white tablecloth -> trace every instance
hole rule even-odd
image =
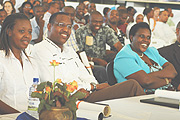
[[[153,98],[155,96],[153,95],[146,95],[142,96],[132,97],[127,98],[104,101],[103,101],[99,103],[109,104],[111,108],[111,117],[106,118],[103,120],[180,120],[180,112],[178,109],[172,108],[156,105],[149,104],[145,103],[141,103],[140,100],[141,99]],[[15,120],[19,113],[18,114],[0,115],[0,120]],[[86,113],[83,114],[86,115]],[[94,118],[93,120],[95,120]]]
[[[105,103],[110,105],[112,112],[112,116],[108,118],[104,119],[113,120],[180,120],[180,112],[178,109],[172,108],[156,105],[154,105],[146,103],[141,103],[140,100],[141,99],[153,98],[155,96],[153,95],[143,95],[145,96],[132,97],[121,99],[112,100],[106,101],[101,102],[104,103]]]

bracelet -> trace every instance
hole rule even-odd
[[[169,84],[169,82],[168,78],[164,78],[164,79],[166,82],[166,84]]]

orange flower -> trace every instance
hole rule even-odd
[[[74,86],[73,86],[69,84],[65,85],[67,86],[67,90],[66,88],[67,91],[72,93],[75,89]]]
[[[74,79],[74,81],[69,84],[75,87],[73,88],[77,90],[78,86],[77,82],[75,80]]]
[[[56,79],[57,84],[58,83],[61,83],[62,82],[61,79]]]
[[[42,91],[34,91],[34,92],[42,94]]]
[[[53,61],[49,63],[53,66],[57,66],[61,63],[60,62],[56,62],[56,60],[51,60]]]
[[[46,88],[46,93],[50,93],[51,91],[51,89],[48,85]]]

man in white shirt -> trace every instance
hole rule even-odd
[[[63,82],[67,82],[68,83],[73,81],[73,80],[77,81],[78,85],[78,90],[82,92],[86,93],[86,95],[85,100],[91,102],[106,100],[131,96],[140,95],[144,94],[144,92],[140,85],[134,80],[129,80],[126,82],[114,85],[115,86],[109,86],[108,83],[97,84],[97,82],[95,78],[88,73],[84,66],[81,62],[78,56],[75,52],[75,51],[70,48],[63,45],[67,40],[69,37],[71,33],[71,28],[72,24],[68,14],[60,12],[56,13],[51,16],[48,25],[48,35],[46,39],[41,42],[35,45],[34,49],[33,50],[32,55],[36,61],[38,66],[40,78],[42,82],[45,81],[53,81],[53,73],[54,68],[50,65],[49,61],[55,60],[58,62],[60,62],[59,66],[56,66],[55,71],[55,75],[56,79],[58,78],[62,79]],[[89,92],[91,91],[92,93]]]
[[[43,7],[39,5],[38,5],[34,7],[33,10],[34,17],[29,21],[31,21],[32,31],[32,37],[31,44],[33,44],[33,45],[37,43],[42,41],[43,37],[43,33],[44,33],[47,27],[47,23],[45,23],[44,19],[43,21],[44,12]]]
[[[168,19],[168,12],[166,11],[161,11],[159,16],[159,20],[160,21],[156,22],[155,30],[154,28],[153,35],[155,36],[152,36],[156,39],[160,39],[164,41],[165,42],[164,46],[170,45],[171,44],[175,42],[176,40],[176,36],[175,32],[171,29],[169,25],[167,24],[166,23]]]

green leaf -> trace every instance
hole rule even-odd
[[[44,87],[45,89],[46,82],[44,82],[40,83],[37,87],[37,91],[43,91]]]
[[[40,98],[40,99],[44,96],[42,94],[34,92],[32,92],[31,97],[36,98]]]
[[[45,108],[48,110],[51,110],[51,106],[49,104],[45,104]]]
[[[38,113],[39,113],[43,110],[45,109],[45,100],[43,98],[40,102],[38,109]]]
[[[53,103],[53,100],[50,100],[49,102],[49,106],[50,104],[52,107]]]
[[[77,110],[76,103],[75,101],[68,101],[70,102],[66,102],[65,105],[65,106],[69,108],[72,112]]]
[[[72,95],[70,99],[83,99],[86,95],[87,94],[82,92],[78,91]]]
[[[47,82],[47,86],[51,87],[52,85],[52,83],[48,81]]]

